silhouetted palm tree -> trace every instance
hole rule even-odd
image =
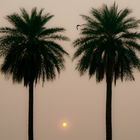
[[[29,102],[28,135],[28,139],[33,140],[33,89],[35,83],[36,85],[39,80],[43,80],[43,82],[46,80],[52,80],[56,77],[56,73],[61,71],[64,67],[64,59],[63,55],[69,55],[56,40],[68,40],[68,38],[59,33],[66,31],[64,30],[66,29],[58,27],[54,28],[49,28],[45,26],[48,21],[54,16],[48,13],[43,15],[43,9],[37,12],[37,8],[33,8],[30,15],[25,9],[21,9],[21,14],[15,13],[7,16],[7,19],[12,26],[10,27],[6,27],[0,28],[1,37],[0,38],[0,52],[2,56],[3,54],[4,60],[1,69],[2,72],[7,75],[12,75],[13,82],[19,82],[17,83],[24,82],[24,86],[29,87]]]
[[[100,9],[91,9],[90,16],[82,15],[82,18],[87,22],[80,27],[80,33],[81,37],[80,37],[73,42],[75,48],[76,46],[76,51],[74,55],[74,59],[79,57],[76,69],[83,75],[84,73],[88,72],[90,78],[95,74],[97,82],[99,82],[106,78],[106,135],[106,140],[112,140],[112,120],[111,116],[112,112],[111,110],[112,94],[112,81],[116,84],[116,80],[120,78],[122,82],[123,79],[128,80],[134,80],[133,72],[133,68],[140,68],[140,63],[139,59],[136,54],[136,50],[140,51],[140,46],[137,41],[140,37],[140,34],[134,30],[139,27],[138,26],[140,22],[133,17],[130,17],[131,10],[128,9],[118,10],[118,6],[114,4],[109,8],[106,4]]]

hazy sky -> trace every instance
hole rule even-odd
[[[41,83],[36,86],[35,93],[35,108],[34,112],[35,134],[35,140],[105,140],[105,100],[106,94],[105,85],[105,81],[98,84],[95,82],[95,78],[89,79],[87,75],[80,77],[78,72],[74,70],[75,65],[71,61],[70,59],[67,59],[66,68],[54,82],[45,83],[43,89]],[[4,18],[7,14],[11,14],[13,12],[19,12],[19,8],[23,7],[29,10],[35,6],[39,8],[45,8],[45,12],[49,12],[55,16],[50,23],[51,26],[59,25],[67,29],[66,34],[71,38],[71,42],[64,43],[65,49],[70,52],[71,57],[74,51],[72,45],[72,41],[78,36],[78,32],[76,29],[76,25],[83,22],[79,14],[87,14],[92,7],[97,8],[101,7],[103,3],[111,5],[115,0],[43,0],[0,0],[0,26],[4,26],[8,23]],[[121,83],[118,81],[117,85],[113,90],[113,140],[140,140],[140,73],[135,72],[136,82],[125,82]],[[11,80],[6,80],[1,74],[0,79],[0,140],[27,140],[27,129],[28,97],[28,89],[24,88],[23,85],[13,84]],[[140,18],[140,4],[139,0],[117,0],[116,2],[120,8],[124,8],[128,7],[133,10],[133,16]],[[64,120],[69,121],[69,129],[62,129],[59,124]]]

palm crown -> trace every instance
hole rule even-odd
[[[43,8],[39,11],[35,8],[31,11],[31,15],[29,15],[25,9],[21,9],[21,14],[19,14],[15,13],[8,16],[7,15],[7,20],[11,23],[12,27],[8,27],[0,28],[0,33],[2,34],[0,38],[0,53],[5,56],[5,59],[2,65],[2,72],[12,75],[13,81],[20,82],[24,81],[24,85],[27,86],[32,81],[38,82],[37,81],[41,78],[44,82],[46,78],[48,80],[53,80],[56,76],[56,72],[60,73],[60,70],[64,68],[64,60],[63,56],[64,54],[68,55],[68,53],[63,49],[61,45],[56,42],[58,40],[68,40],[68,38],[59,33],[66,31],[64,30],[66,29],[60,27],[52,28],[45,27],[46,23],[54,16],[47,13],[48,14],[43,14]]]
[[[113,81],[113,77],[115,83],[118,78],[121,78],[122,81],[125,77],[125,79],[134,80],[133,73],[133,68],[140,68],[140,63],[135,51],[137,50],[140,51],[140,46],[137,41],[137,39],[140,39],[140,34],[136,32],[135,31],[135,30],[138,26],[140,22],[139,20],[137,20],[133,17],[128,17],[132,10],[126,9],[122,10],[118,10],[118,8],[115,3],[114,5],[109,8],[105,5],[104,5],[102,9],[95,9],[93,8],[90,12],[90,16],[82,15],[82,18],[87,22],[81,26],[81,37],[74,41],[74,46],[78,48],[77,49],[74,55],[74,59],[76,58],[80,58],[77,65],[76,69],[78,69],[82,75],[83,74],[87,71],[88,71],[90,77],[96,74],[96,79],[99,83],[100,82],[108,72],[112,75],[111,77]]]

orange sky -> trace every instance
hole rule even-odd
[[[95,78],[89,79],[87,75],[80,77],[78,72],[74,70],[74,64],[71,60],[67,58],[66,69],[54,82],[45,83],[43,89],[41,83],[36,86],[35,93],[35,111],[34,115],[35,121],[35,140],[105,140],[105,81],[104,81],[96,85]],[[39,8],[45,8],[45,11],[55,15],[55,16],[50,22],[50,26],[59,25],[67,29],[66,35],[70,37],[71,42],[64,43],[64,46],[68,52],[69,50],[71,57],[74,51],[72,45],[72,41],[79,35],[75,25],[83,23],[79,14],[88,14],[91,7],[97,8],[101,7],[103,3],[108,4],[112,4],[114,0],[53,0],[4,0],[0,0],[0,26],[4,26],[7,22],[4,18],[7,14],[11,14],[13,12],[18,12],[19,8],[23,7],[29,10],[36,5]],[[136,82],[123,82],[122,84],[118,81],[117,85],[113,90],[113,140],[140,140],[140,73],[135,72]],[[27,140],[27,129],[28,97],[28,90],[21,85],[13,84],[11,80],[6,80],[1,74],[0,79],[0,140]],[[133,10],[133,14],[132,15],[140,19],[140,0],[117,0],[116,2],[121,9],[127,7]],[[67,120],[71,126],[67,130],[61,129],[60,124],[62,120]]]

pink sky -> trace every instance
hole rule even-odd
[[[87,75],[80,77],[78,72],[74,70],[75,65],[71,60],[67,58],[66,69],[54,82],[45,83],[43,88],[40,82],[35,89],[35,112],[34,116],[35,122],[35,140],[105,140],[105,90],[105,81],[98,84],[96,84],[95,78],[89,79]],[[58,0],[10,0],[1,0],[0,5],[0,26],[7,25],[7,21],[3,18],[8,14],[15,12],[19,12],[19,8],[23,7],[29,10],[35,6],[39,8],[45,8],[45,11],[55,15],[55,16],[50,22],[50,26],[59,25],[67,29],[66,35],[70,37],[71,41],[63,44],[65,48],[70,54],[72,56],[74,50],[72,46],[72,41],[78,36],[78,32],[76,29],[76,25],[83,22],[79,14],[88,14],[91,7],[97,8],[101,7],[103,3],[108,4],[112,4],[114,0]],[[135,82],[122,82],[118,81],[117,86],[113,90],[113,140],[140,140],[140,73],[135,72]],[[21,85],[15,84],[12,83],[11,79],[7,80],[1,74],[0,79],[0,140],[27,140],[27,124],[28,102],[28,90]],[[134,11],[132,15],[140,19],[140,0],[117,0],[116,2],[120,8],[124,8],[128,7]],[[68,120],[70,127],[66,130],[61,129],[59,125],[62,120]]]

